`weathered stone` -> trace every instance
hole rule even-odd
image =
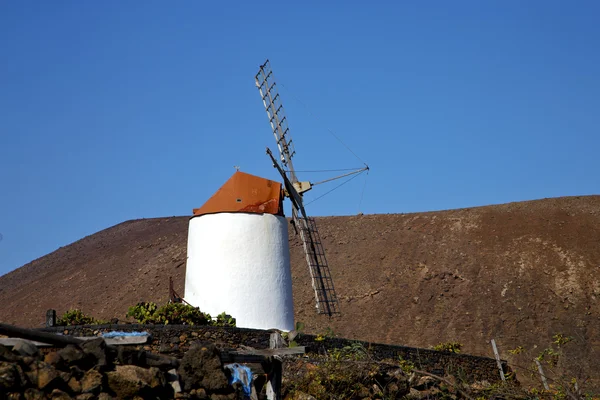
[[[286,400],[317,400],[316,398],[310,395],[300,391],[294,391],[292,394],[286,397]],[[367,396],[368,398],[368,393]]]
[[[171,369],[165,374],[165,378],[166,378],[168,384],[170,384],[175,394],[179,393],[182,391],[176,369]]]
[[[8,394],[7,397],[8,400],[22,400],[23,398],[21,393],[13,392]]]
[[[435,378],[428,376],[424,376],[420,378],[419,378],[417,382],[414,386],[414,388],[420,391],[426,390],[438,382]]]
[[[76,396],[76,400],[92,400],[94,397],[94,395],[90,393],[85,393]]]
[[[167,344],[162,344],[161,346],[160,344],[159,351],[161,353],[166,353],[171,351],[171,347]]]
[[[65,386],[65,382],[63,381],[61,376],[58,371],[53,368],[48,364],[44,362],[36,362],[31,364],[31,371],[27,373],[31,382],[38,388],[42,390],[50,390],[55,388],[59,389]]]
[[[406,399],[409,400],[419,400],[423,398],[423,396],[421,392],[413,388],[411,388],[409,392],[406,396]]]
[[[173,344],[178,344],[180,342],[180,338],[175,336],[176,337],[172,337],[169,342]]]
[[[105,340],[102,337],[97,338],[85,341],[80,347],[86,355],[90,356],[94,359],[94,363],[97,367],[104,368],[110,368],[112,365],[112,356],[108,350]]]
[[[205,389],[204,388],[200,388],[198,389],[194,389],[190,391],[190,394],[193,399],[201,400],[205,400],[209,399],[209,396],[207,394]]]
[[[57,353],[60,358],[62,364],[68,367],[76,365],[78,366],[84,363],[84,360],[86,356],[84,352],[79,348],[73,345],[69,345],[64,348],[58,351]]]
[[[166,397],[173,393],[170,389],[170,386],[166,386],[166,380],[164,374],[157,368],[153,368],[147,369],[131,365],[117,365],[115,371],[107,372],[108,387],[120,398],[131,398],[137,395],[144,397],[152,394],[155,397]]]
[[[46,398],[43,392],[37,389],[31,388],[29,388],[25,390],[24,395],[25,400],[43,400]]]
[[[194,337],[198,337],[199,336],[198,332],[194,331],[190,334]]]
[[[44,362],[56,367],[61,362],[61,358],[58,352],[51,352],[47,354],[46,354],[44,358]]]
[[[113,397],[109,394],[105,392],[103,392],[98,395],[97,400],[113,400]]]
[[[68,382],[68,385],[71,390],[71,392],[77,394],[81,393],[82,389],[82,385],[81,384],[75,377],[71,377]]]
[[[186,391],[196,388],[204,388],[210,391],[222,390],[229,386],[227,377],[224,373],[219,351],[213,344],[208,343],[203,345],[195,345],[186,352],[179,366],[178,371],[183,388]]]
[[[180,342],[185,342],[187,340],[187,336],[186,334],[182,334],[179,338]]]
[[[25,356],[38,357],[39,355],[39,351],[37,347],[30,341],[21,339],[13,347],[13,351],[21,355],[21,356]]]
[[[96,394],[102,391],[103,387],[103,376],[98,370],[92,369],[85,373],[81,381],[81,391],[84,393],[91,393]]]
[[[58,389],[54,389],[51,394],[51,399],[56,400],[71,400],[71,397],[66,393]]]
[[[6,393],[10,390],[18,388],[21,384],[20,374],[17,369],[17,365],[8,362],[0,361],[0,393]]]
[[[146,353],[141,350],[132,349],[128,349],[122,346],[118,348],[118,355],[117,357],[121,365],[129,365],[146,366]]]
[[[226,394],[214,393],[210,395],[210,400],[236,400],[238,396],[237,395],[236,393]]]
[[[18,360],[18,356],[11,351],[8,347],[1,345],[0,346],[0,361],[5,361],[14,362]]]

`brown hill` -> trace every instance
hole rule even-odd
[[[446,341],[457,341],[464,344],[464,352],[492,356],[489,339],[496,338],[502,357],[530,366],[531,358],[547,347],[556,333],[575,337],[575,342],[564,348],[563,364],[573,375],[580,369],[594,377],[600,376],[600,262],[600,196],[558,198],[456,210],[422,213],[318,218],[318,222],[342,308],[342,316],[332,320],[316,315],[310,282],[299,239],[290,232],[296,319],[304,322],[308,331],[319,332],[331,327],[338,336],[374,341],[424,347]],[[128,307],[142,300],[166,302],[168,294],[168,277],[173,276],[176,290],[183,294],[188,217],[173,217],[129,221],[89,236],[30,263],[0,278],[0,321],[27,326],[41,326],[46,309],[54,308],[60,313],[70,308],[79,308],[99,318],[124,317]],[[527,356],[512,357],[507,351],[518,346],[525,346]]]

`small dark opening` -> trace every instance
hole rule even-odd
[[[235,200],[237,201],[235,202],[241,203],[242,201],[243,200],[239,198]]]

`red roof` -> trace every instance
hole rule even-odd
[[[283,195],[280,183],[238,171],[233,174],[233,175],[206,203],[199,208],[193,210],[193,215],[200,215],[213,213],[230,212],[259,213],[267,213],[277,215],[283,215]]]

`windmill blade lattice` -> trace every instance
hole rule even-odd
[[[292,219],[301,237],[315,295],[317,312],[331,316],[339,313],[339,304],[324,250],[315,221],[306,214],[302,201],[302,195],[295,185],[298,181],[292,162],[292,158],[295,153],[290,136],[286,117],[268,59],[260,68],[254,80],[261,96],[279,150],[281,163],[289,172],[289,178],[274,158],[269,149],[267,152],[284,180],[285,186],[289,196],[293,199],[292,204]]]

